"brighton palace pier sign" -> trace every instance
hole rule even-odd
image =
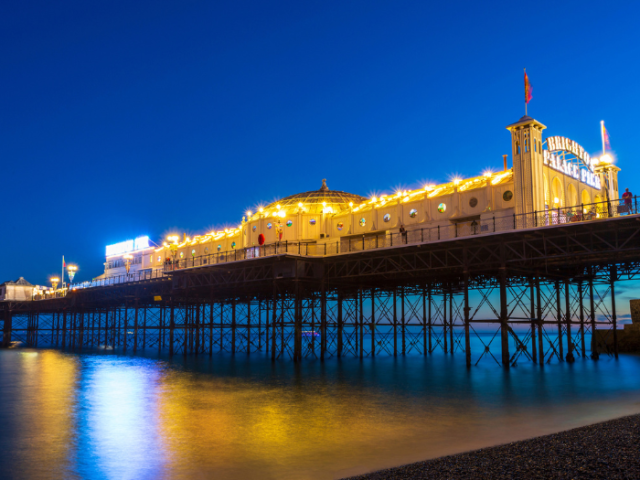
[[[601,189],[601,183],[599,175],[594,173],[595,161],[577,142],[564,137],[556,136],[547,138],[547,150],[544,150],[543,160],[545,165],[555,170],[565,174],[585,184],[597,189]],[[567,152],[574,155],[577,159],[581,161],[582,165],[575,163],[569,162],[563,157],[553,152]]]

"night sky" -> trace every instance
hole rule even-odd
[[[204,233],[215,227],[238,225],[245,210],[287,195],[319,188],[326,177],[330,188],[366,195],[449,180],[454,174],[473,176],[487,168],[502,169],[502,155],[510,152],[510,137],[504,127],[524,115],[523,68],[527,68],[534,90],[528,113],[548,126],[547,135],[567,135],[597,156],[600,150],[599,121],[605,120],[621,172],[619,185],[640,194],[638,157],[632,141],[637,141],[638,83],[640,76],[640,2],[378,2],[374,1],[308,2],[116,1],[62,2],[8,1],[0,5],[0,50],[2,61],[0,108],[0,141],[2,212],[0,282],[22,276],[39,285],[60,271],[61,256],[79,265],[78,281],[88,280],[102,273],[106,245],[147,234],[158,243],[170,232]]]

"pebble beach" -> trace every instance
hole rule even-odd
[[[353,477],[347,480],[420,479],[640,479],[640,415],[635,415],[522,441],[424,461]]]

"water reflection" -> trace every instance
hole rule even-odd
[[[162,437],[158,429],[158,381],[163,371],[154,362],[124,357],[100,357],[90,356],[83,359],[84,368],[81,386],[77,395],[78,439],[78,450],[83,453],[78,465],[78,473],[87,478],[121,479],[126,478],[158,478],[163,469],[165,454]]]
[[[639,411],[640,380],[636,374],[640,357],[624,356],[617,362],[611,359],[539,367],[525,364],[508,371],[489,365],[466,370],[462,355],[336,361],[306,362],[299,366],[288,362],[272,363],[257,356],[158,359],[102,354],[73,355],[54,351],[25,352],[0,351],[0,373],[5,383],[0,391],[3,425],[9,425],[0,436],[0,462],[10,465],[14,478],[259,478],[332,478],[570,428],[581,424]]]

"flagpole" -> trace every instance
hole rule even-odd
[[[61,287],[64,288],[65,283],[64,278],[64,256],[62,256],[62,260],[61,277],[61,283],[62,283]]]
[[[526,80],[525,83],[525,116],[527,116],[527,91]],[[525,80],[526,78],[526,68],[524,68]]]
[[[605,148],[604,127],[604,120],[601,120],[601,136],[603,152],[603,156],[606,152]]]

